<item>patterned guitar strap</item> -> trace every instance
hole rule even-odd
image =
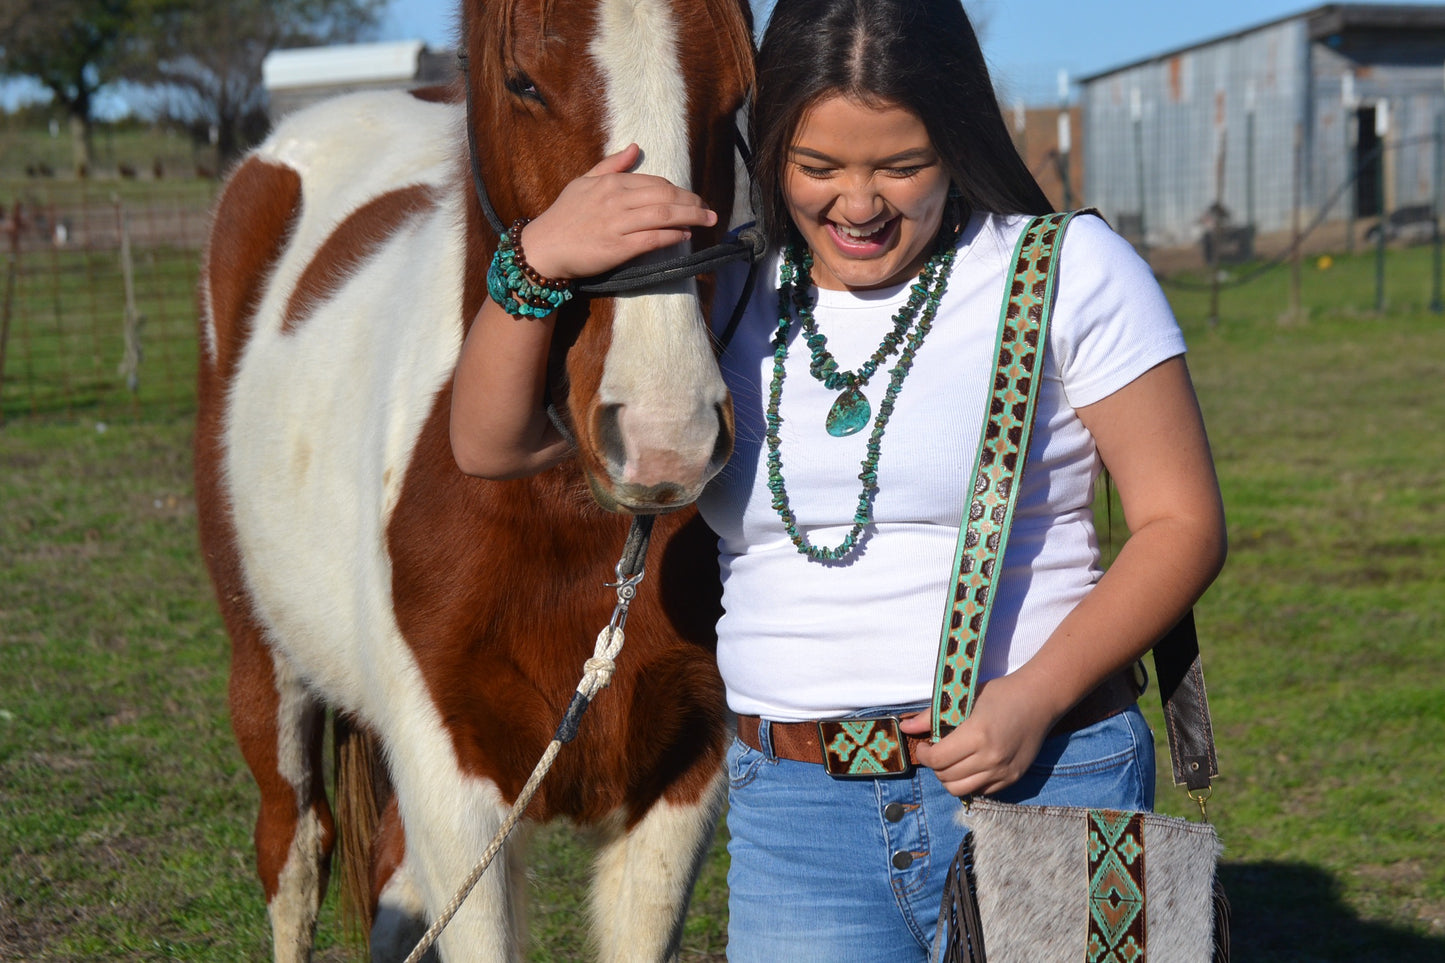
[[[1043,356],[1053,304],[1058,255],[1067,226],[1078,213],[1098,214],[1091,209],[1037,216],[1025,227],[1014,251],[1013,272],[1001,310],[996,347],[996,371],[972,476],[972,495],[956,547],[954,592],[945,609],[932,705],[932,736],[936,742],[968,717],[976,699],[978,670],[1029,446],[1043,371]],[[1090,889],[1089,961],[1145,960],[1143,869],[1144,855],[1139,814],[1091,810],[1087,842]],[[1205,792],[1218,771],[1191,614],[1155,645],[1155,663],[1166,716],[1176,783]],[[1216,926],[1227,926],[1228,908],[1216,890]]]
[[[954,563],[956,580],[943,622],[932,709],[932,737],[936,741],[958,726],[970,714],[975,697],[975,682],[992,607],[993,589],[1008,540],[1018,488],[1028,450],[1043,371],[1043,352],[1053,303],[1056,255],[1068,224],[1079,211],[1036,216],[1023,230],[1014,252],[1012,277],[1001,309],[996,344],[996,372],[972,475],[972,495],[957,545]]]

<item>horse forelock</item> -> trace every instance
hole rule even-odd
[[[505,0],[483,3],[474,1],[464,5],[465,12],[463,30],[475,86],[482,91],[501,91],[511,68],[515,66],[516,45],[557,36],[554,25],[561,23],[556,16],[557,0]]]

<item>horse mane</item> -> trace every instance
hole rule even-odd
[[[701,0],[733,62],[732,66],[743,81],[744,88],[751,92],[755,85],[755,53],[751,20],[751,9],[745,0]]]

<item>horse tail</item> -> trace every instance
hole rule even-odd
[[[336,713],[333,718],[335,807],[339,836],[340,909],[344,928],[353,934],[358,931],[369,939],[374,911],[371,877],[374,847],[381,816],[393,791],[380,752],[380,741],[371,730],[348,715]]]

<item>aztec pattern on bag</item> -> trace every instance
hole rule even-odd
[[[1088,814],[1087,845],[1089,888],[1089,933],[1086,945],[1088,963],[1146,963],[1147,940],[1145,902],[1145,855],[1142,813],[1110,810],[1090,810]]]
[[[1086,963],[1215,963],[1215,917],[1214,871],[1222,847],[1211,825],[1149,813],[1118,813],[1113,848],[1120,854],[1134,850],[1125,840],[1133,825],[1146,858],[1136,853],[1147,898],[1136,921],[1128,919],[1128,909],[1091,879],[1090,850],[1095,846],[1096,812],[1081,808],[1013,805],[977,798],[960,811],[959,820],[970,829],[971,873],[983,938],[961,959],[1005,963],[1081,960],[1081,942],[1112,926],[1121,939],[1112,946],[1090,940],[1083,952]],[[1071,821],[1078,832],[1057,832],[1059,820]],[[1102,926],[1095,913],[1106,910],[1113,923]],[[949,915],[968,917],[970,911],[954,909]],[[1116,879],[1122,898],[1129,886]],[[1109,847],[1101,835],[1096,845]]]
[[[1024,467],[1033,425],[1041,361],[1054,280],[1051,265],[1056,246],[1075,211],[1037,217],[1027,225],[1016,246],[1014,270],[1000,316],[995,381],[981,433],[982,439],[973,474],[973,492],[955,557],[956,585],[944,618],[932,713],[935,740],[958,726],[971,712],[975,689],[974,682],[991,611],[989,600],[998,560],[1004,556],[1016,500],[1009,497]]]

